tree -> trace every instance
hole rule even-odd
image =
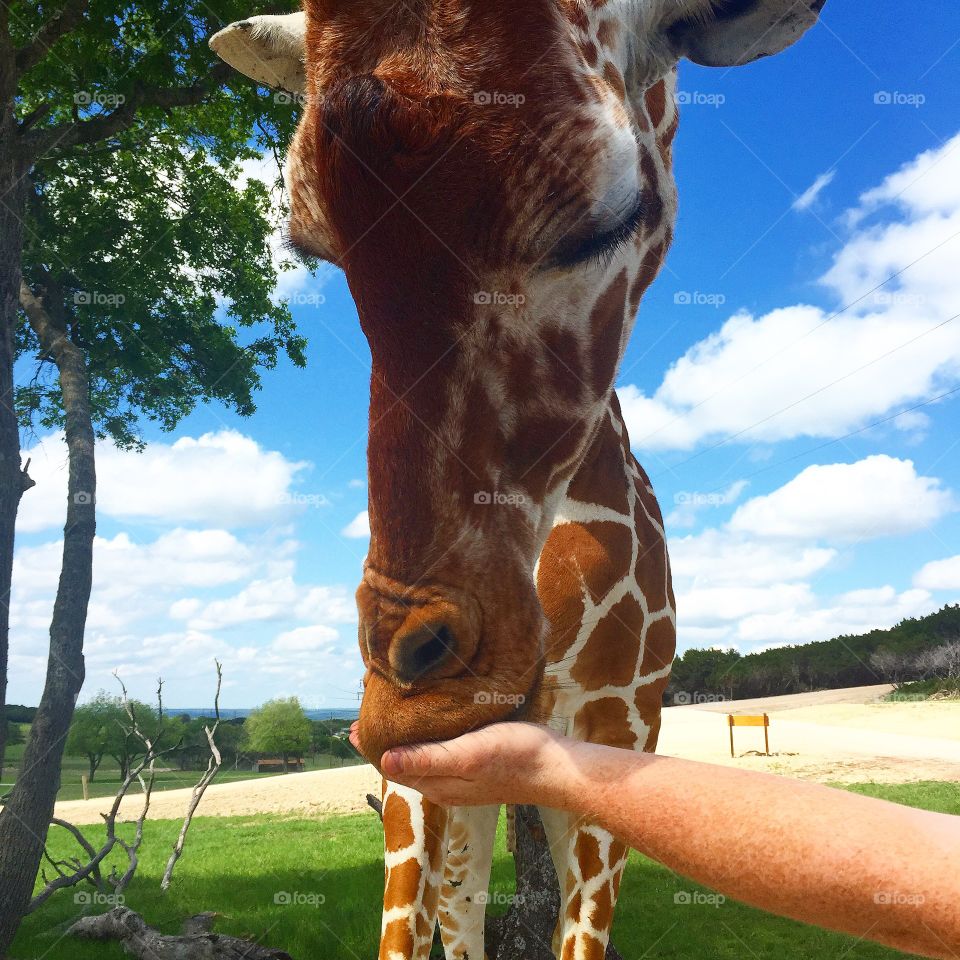
[[[129,711],[133,712],[143,734],[151,740],[160,751],[172,748],[179,740],[182,727],[176,718],[160,718],[155,707],[142,702],[109,695],[103,690],[89,703],[76,708],[66,744],[67,755],[84,756],[88,761],[91,782],[104,756],[109,756],[117,763],[120,781],[125,779],[131,769],[143,754],[144,750],[142,739],[134,735],[130,727]]]
[[[304,347],[285,306],[270,299],[276,280],[268,190],[256,181],[237,188],[238,164],[270,150],[279,158],[296,121],[296,112],[243,80],[225,89],[231,74],[207,49],[206,37],[225,24],[254,12],[242,0],[148,0],[119,7],[107,0],[14,0],[0,5],[0,249],[0,707],[5,702],[14,527],[21,496],[32,485],[19,450],[19,428],[63,426],[70,465],[61,577],[53,613],[46,685],[24,754],[23,771],[0,818],[0,956],[8,950],[34,882],[56,793],[64,743],[84,676],[83,635],[90,591],[96,502],[95,439],[98,434],[130,447],[138,444],[141,417],[169,429],[199,401],[216,400],[250,414],[261,368],[285,356],[302,365]],[[15,383],[14,370],[27,370],[30,356],[37,362],[22,384]],[[293,9],[295,0],[278,0],[270,9]]]
[[[278,754],[282,757],[284,773],[288,771],[288,762],[291,754],[301,754],[310,749],[312,730],[311,725],[297,697],[274,699],[252,712],[246,721],[245,728],[250,749],[258,753]]]
[[[91,702],[75,709],[65,749],[66,754],[72,756],[83,756],[88,760],[88,779],[92,782],[107,750],[110,730],[119,720],[114,704],[104,691],[100,691]]]
[[[9,721],[7,723],[7,737],[6,741],[7,745],[15,745],[22,744],[25,739],[20,724]]]

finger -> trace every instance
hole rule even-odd
[[[420,744],[393,748],[385,752],[381,760],[381,768],[387,776],[417,776],[422,777],[437,776],[452,772],[451,754],[438,745],[424,745]]]

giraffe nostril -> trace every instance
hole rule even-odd
[[[392,669],[401,681],[411,683],[422,678],[445,664],[456,650],[456,639],[451,629],[444,623],[429,623],[410,632],[396,635],[390,645],[389,658]]]

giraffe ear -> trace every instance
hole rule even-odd
[[[826,0],[707,0],[706,9],[675,21],[667,28],[667,38],[676,56],[707,66],[732,66],[745,64],[780,52],[798,40],[815,23]]]
[[[264,85],[296,93],[304,92],[306,86],[305,55],[306,19],[303,12],[279,16],[257,16],[231,24],[213,36],[209,41],[210,48],[222,59],[244,75]]]

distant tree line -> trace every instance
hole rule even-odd
[[[694,702],[698,698],[741,699],[885,683],[899,685],[914,681],[931,681],[955,685],[960,679],[960,603],[924,617],[907,619],[886,630],[874,630],[862,635],[843,635],[830,640],[776,648],[744,655],[734,650],[710,649],[691,649],[675,659],[670,683],[664,696],[667,704]]]
[[[122,698],[101,691],[89,702],[76,708],[66,747],[67,755],[86,758],[89,779],[94,781],[105,757],[114,760],[121,781],[143,756],[143,742],[131,731],[127,709],[133,709],[143,733],[155,741],[156,749],[164,753],[165,761],[184,770],[199,769],[206,764],[209,753],[204,727],[211,719],[183,714],[160,717],[155,708],[134,700],[124,705]],[[225,766],[237,766],[246,761],[267,756],[280,758],[286,770],[289,759],[310,755],[329,755],[341,759],[355,758],[356,754],[345,736],[349,720],[309,720],[296,697],[269,701],[246,717],[222,721],[217,732],[217,743]]]

